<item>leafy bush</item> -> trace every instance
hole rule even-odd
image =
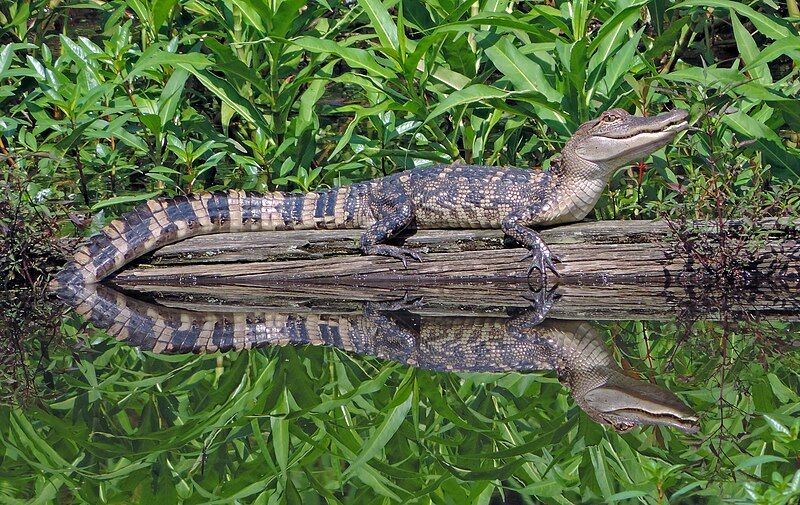
[[[759,12],[744,4],[727,0],[562,2],[555,6],[492,0],[482,3],[361,0],[357,3],[247,0],[141,2],[116,0],[88,10],[84,3],[47,8],[48,2],[5,2],[0,35],[7,43],[0,53],[0,122],[4,149],[15,163],[36,175],[32,183],[55,190],[51,196],[95,209],[165,194],[223,187],[269,190],[304,190],[346,183],[430,163],[455,162],[544,167],[578,124],[615,105],[648,113],[674,106],[690,109],[700,133],[680,143],[681,165],[668,164],[661,153],[654,157],[654,170],[618,177],[599,210],[601,216],[632,216],[648,211],[643,201],[671,199],[676,193],[663,182],[687,184],[705,178],[719,149],[731,151],[730,162],[760,176],[765,188],[800,175],[797,143],[800,36],[785,13],[765,5]]]

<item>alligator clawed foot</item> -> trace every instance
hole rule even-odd
[[[528,252],[520,261],[524,261],[533,257],[533,259],[527,271],[527,276],[530,276],[534,270],[539,270],[540,276],[544,279],[546,279],[548,269],[554,273],[556,277],[560,277],[560,273],[556,269],[554,262],[559,262],[561,261],[559,257],[552,254],[546,247],[544,248],[529,249]]]
[[[408,292],[405,292],[402,298],[398,299],[378,302],[371,302],[372,306],[378,310],[383,311],[392,311],[407,310],[417,308],[424,306],[424,300],[422,296],[410,296]]]
[[[549,312],[561,296],[557,291],[558,285],[548,288],[545,284],[537,289],[531,289],[521,295],[525,300],[529,301],[531,305],[508,321],[508,330],[515,332],[521,332],[528,331],[540,324],[545,320]]]
[[[364,251],[366,254],[386,256],[398,259],[403,263],[404,268],[408,268],[407,262],[408,258],[421,263],[422,260],[418,253],[409,249],[391,245],[383,244],[379,244],[369,248]]]
[[[537,289],[531,289],[520,295],[527,300],[534,306],[539,307],[552,306],[561,296],[561,294],[557,293],[559,285],[556,284],[551,287],[545,286],[540,287]]]

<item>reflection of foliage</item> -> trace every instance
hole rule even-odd
[[[60,321],[64,310],[57,304],[47,303],[45,293],[38,289],[24,288],[15,288],[3,291],[0,295],[0,404],[27,404],[35,400],[41,393],[43,380],[48,387],[52,386],[52,373],[47,369],[47,360],[50,349],[59,334]]]
[[[46,302],[46,281],[61,257],[58,242],[55,237],[56,223],[46,207],[36,202],[35,196],[27,192],[31,187],[20,172],[12,166],[5,169],[0,179],[0,261],[0,402],[26,402],[37,395],[36,377],[42,374],[42,362],[37,362],[32,356],[41,355],[46,357],[49,340],[58,334],[62,309]]]
[[[796,417],[800,404],[800,379],[795,371],[800,361],[795,342],[797,325],[773,321],[757,323],[746,319],[735,320],[722,314],[725,319],[719,322],[691,320],[686,322],[643,325],[639,323],[624,323],[614,330],[624,340],[630,339],[632,333],[639,352],[625,358],[641,363],[635,368],[668,371],[655,377],[672,377],[678,387],[692,386],[686,397],[697,410],[703,413],[703,435],[685,462],[694,478],[708,483],[705,493],[712,488],[738,479],[740,488],[743,484],[751,499],[761,496],[769,503],[789,503],[790,497],[800,495],[800,475],[792,467],[800,449],[800,420]],[[784,464],[785,472],[776,471],[780,466],[769,468],[776,461]],[[737,496],[734,486],[729,486],[730,496]],[[706,486],[696,484],[697,492]]]
[[[610,323],[607,332],[624,352],[623,359],[680,394],[704,416],[702,433],[690,437],[665,428],[638,430],[620,436],[592,422],[578,410],[551,374],[447,374],[427,372],[322,348],[285,348],[206,356],[169,356],[145,354],[111,339],[77,335],[93,342],[92,355],[80,357],[61,351],[51,355],[46,368],[54,374],[53,397],[35,407],[0,409],[0,470],[6,495],[63,497],[74,492],[87,501],[127,499],[164,503],[194,495],[193,501],[210,499],[251,501],[282,497],[288,501],[360,503],[383,496],[398,500],[427,497],[436,501],[464,503],[498,494],[517,494],[555,503],[565,500],[594,502],[639,497],[649,503],[689,496],[741,496],[741,488],[772,503],[789,502],[800,493],[794,460],[800,450],[798,355],[791,352],[793,325],[772,323],[728,328],[704,320],[689,327],[694,336],[681,344],[683,329],[674,323]],[[72,335],[80,322],[73,316],[63,326]]]

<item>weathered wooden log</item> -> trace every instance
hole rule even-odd
[[[423,312],[429,315],[468,315],[483,316],[513,308],[530,307],[533,293],[526,283],[457,283],[409,287],[349,286],[345,285],[277,283],[257,286],[213,285],[178,286],[160,285],[124,285],[128,289],[132,288],[163,305],[195,311],[220,312],[244,312],[288,309],[326,312],[335,311],[350,312],[359,310],[362,302],[381,302],[409,297],[420,298],[424,304]],[[548,315],[559,319],[598,320],[662,320],[699,317],[710,319],[752,317],[795,321],[800,319],[800,290],[795,286],[765,286],[761,288],[729,290],[712,290],[690,286],[674,286],[667,288],[652,285],[613,284],[597,286],[575,285],[557,286],[559,298]]]
[[[395,259],[361,255],[356,245],[361,230],[235,233],[198,237],[162,248],[138,266],[123,271],[112,280],[122,288],[149,294],[165,304],[192,309],[243,311],[255,308],[299,307],[356,310],[359,302],[393,300],[407,295],[425,299],[425,310],[434,313],[477,313],[530,305],[531,286],[527,275],[528,261],[520,261],[527,252],[504,239],[500,230],[421,230],[403,235],[404,245],[423,252],[423,263],[409,263],[407,270]],[[758,244],[739,243],[754,247],[742,279],[751,289],[718,289],[695,254],[694,262],[665,222],[627,221],[623,222],[587,222],[545,230],[541,233],[555,254],[561,256],[560,299],[551,312],[553,317],[585,319],[666,319],[726,311],[743,312],[794,320],[800,312],[800,247],[794,237],[773,222],[764,223],[764,233]]]
[[[450,283],[523,283],[527,281],[529,260],[523,260],[527,251],[506,240],[500,230],[419,230],[400,237],[405,246],[423,253],[423,262],[409,262],[407,269],[397,259],[361,255],[356,244],[361,230],[313,230],[307,231],[231,233],[197,237],[159,249],[146,263],[123,271],[115,277],[115,283],[129,287],[147,284],[190,284],[262,285],[266,283],[341,284],[365,286],[417,286]],[[661,286],[676,284],[696,284],[709,269],[684,253],[665,222],[641,221],[605,221],[580,223],[543,230],[542,237],[562,260],[559,270],[561,284],[605,285],[618,283]],[[777,233],[763,238],[759,244],[752,244],[747,275],[784,282],[795,282],[800,275],[800,247],[796,239]],[[726,254],[730,252],[712,250],[705,255]],[[765,227],[775,229],[774,223],[765,223]]]

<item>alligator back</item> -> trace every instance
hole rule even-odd
[[[56,277],[53,287],[57,289],[70,284],[86,285],[98,282],[133,260],[160,247],[189,237],[226,232],[270,230],[360,228],[369,223],[371,216],[366,202],[369,189],[367,183],[305,194],[276,192],[265,194],[235,190],[190,195],[164,199],[150,200],[112,222],[91,238],[75,252],[74,257]]]

